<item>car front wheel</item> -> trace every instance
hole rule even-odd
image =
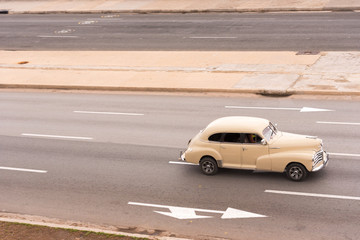
[[[294,181],[301,181],[307,177],[307,171],[305,167],[301,164],[297,163],[292,163],[287,167],[286,172],[288,178]]]
[[[200,167],[202,171],[205,175],[214,175],[218,172],[218,168],[217,164],[215,160],[209,157],[204,157],[200,162]]]

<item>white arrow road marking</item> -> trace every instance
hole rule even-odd
[[[289,195],[306,196],[314,197],[331,198],[337,199],[352,200],[360,200],[360,197],[346,196],[338,195],[320,194],[309,193],[295,192],[285,191],[269,190],[265,190],[266,193],[270,193],[281,194]]]
[[[212,218],[212,216],[206,216],[196,215],[196,214],[195,210],[190,208],[175,207],[171,207],[168,209],[172,212],[168,212],[154,211],[155,212],[161,214],[179,219],[195,219],[208,218]]]
[[[240,210],[232,208],[229,207],[224,213],[221,218],[224,219],[242,218],[247,218],[262,217],[266,217],[268,216],[253,213]]]
[[[301,108],[300,112],[324,112],[329,111],[333,111],[335,110],[326,109],[312,108],[308,107],[305,107]]]
[[[331,111],[335,111],[333,110],[326,109],[312,108],[308,107],[298,108],[284,108],[266,107],[252,107],[234,106],[225,106],[225,108],[232,109],[250,109],[267,110],[285,110],[292,111],[309,112],[320,112]]]
[[[167,208],[171,211],[169,212],[155,211],[154,212],[161,214],[179,219],[191,219],[208,218],[212,218],[212,216],[209,216],[197,215],[196,212],[214,213],[223,214],[221,218],[223,219],[246,218],[266,217],[268,216],[253,213],[240,210],[232,208],[227,208],[227,210],[226,211],[222,211],[202,209],[182,207],[170,206],[154,204],[141,203],[135,202],[128,202],[129,205],[135,205],[149,207],[163,208]]]
[[[113,112],[101,112],[85,111],[72,111],[75,113],[92,114],[96,114],[113,115],[120,115],[137,116],[142,116],[145,114],[137,113],[129,113]]]
[[[327,124],[342,125],[360,125],[360,123],[350,122],[330,122],[318,121],[315,123],[322,124]]]
[[[5,167],[1,167],[0,165],[0,170],[4,170],[19,171],[27,172],[42,173],[47,173],[47,171],[43,170],[28,169],[20,168]]]
[[[86,140],[91,140],[94,138],[84,137],[67,136],[51,135],[36,134],[24,133],[23,132],[22,136],[29,137],[33,137],[48,138],[52,138],[69,139]]]

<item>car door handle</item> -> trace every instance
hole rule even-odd
[[[221,147],[222,149],[226,149],[226,147],[222,146]]]
[[[245,147],[242,148],[244,152],[246,150],[248,149]]]

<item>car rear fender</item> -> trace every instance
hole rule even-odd
[[[200,159],[199,158],[199,163],[201,159],[205,157],[210,157],[217,161],[218,162],[218,166],[221,167],[222,165],[221,156],[218,151],[215,150],[211,148],[209,148],[204,151],[205,153],[206,151],[206,155],[202,155]]]

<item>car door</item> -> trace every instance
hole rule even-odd
[[[241,166],[241,154],[242,148],[241,139],[241,134],[239,133],[225,133],[223,140],[220,145],[220,153],[222,157],[222,166],[226,168],[240,168]]]
[[[268,156],[268,145],[263,145],[261,142],[262,138],[256,134],[250,133],[243,133],[244,137],[243,138],[244,140],[241,147],[241,167],[245,169],[258,169],[259,164],[260,165],[262,170],[271,170],[271,162]]]

